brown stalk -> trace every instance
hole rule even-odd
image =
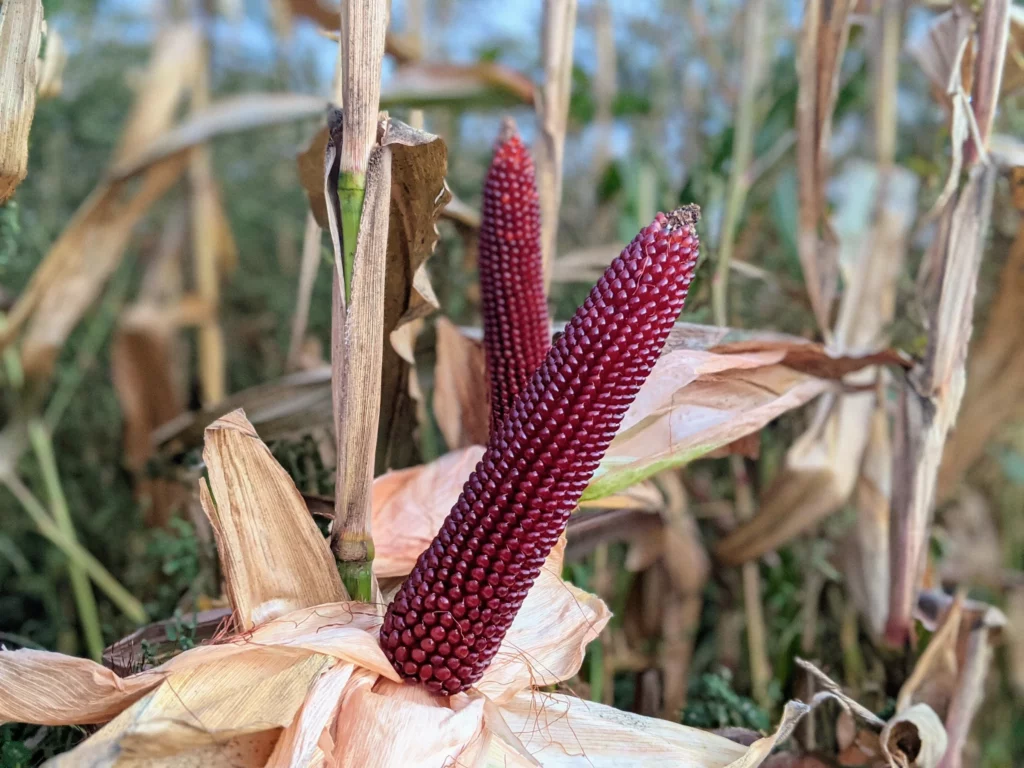
[[[377,141],[381,72],[388,13],[387,0],[373,0],[363,3],[341,3],[340,17],[339,75],[336,99],[345,106],[341,118],[341,135],[337,137],[338,175],[333,179],[327,174],[328,194],[339,198],[340,221],[331,229],[336,252],[333,284],[331,356],[334,421],[338,445],[337,456],[335,520],[332,531],[332,548],[340,564],[344,582],[357,599],[368,600],[375,591],[371,567],[373,552],[370,512],[370,495],[379,415],[383,330],[383,304],[391,178],[391,155],[387,150],[375,155],[372,170],[370,153]]]
[[[924,567],[943,448],[960,409],[965,386],[967,350],[971,335],[977,281],[991,215],[997,170],[995,165],[977,162],[969,169],[966,182],[942,207],[933,244],[921,265],[931,273],[930,279],[918,282],[928,291],[923,298],[929,314],[929,339],[925,359],[908,375],[901,394],[894,444],[891,544],[891,583],[886,642],[902,646],[911,636],[911,613],[920,573]],[[985,109],[997,99],[1005,53],[1005,37],[983,31],[1007,23],[1008,1],[990,0],[983,9],[980,25],[982,32],[975,61],[974,80],[986,83],[986,90],[974,89],[974,106]],[[954,100],[952,121],[955,128],[960,110],[970,110],[961,100]],[[974,137],[984,150],[991,127],[990,123]],[[993,45],[1002,42],[1001,50],[982,49],[980,44]],[[963,90],[955,77],[949,91]]]
[[[213,173],[209,148],[204,144],[193,149],[190,154],[188,175],[191,188],[191,223],[194,277],[197,294],[210,308],[209,314],[200,324],[198,330],[198,370],[201,398],[204,405],[212,405],[222,400],[226,394],[226,367],[224,335],[217,316],[219,304],[218,236],[220,224],[217,215],[219,200]],[[198,52],[197,72],[192,92],[192,113],[200,112],[209,106],[208,51],[201,45]]]
[[[542,249],[544,264],[545,288],[549,288],[557,243],[558,222],[562,193],[564,147],[571,87],[571,79],[577,0],[544,0],[542,24],[542,51],[544,71],[544,86],[539,97],[535,99],[539,130],[534,152],[538,190],[540,197],[542,228]]]
[[[8,0],[0,5],[0,205],[9,199],[27,174],[28,164],[28,138],[35,111],[38,60],[43,24],[43,8],[41,0]]]
[[[825,217],[825,185],[829,176],[828,149],[831,133],[832,115],[838,93],[839,75],[849,33],[849,17],[853,4],[852,0],[842,0],[829,4],[819,0],[806,0],[798,67],[799,86],[796,119],[797,133],[797,159],[799,182],[798,250],[807,288],[819,327],[827,336],[830,325],[831,306],[835,293],[838,267],[834,250],[834,240]],[[818,233],[823,224],[825,238]]]

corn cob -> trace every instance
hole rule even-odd
[[[694,226],[700,213],[694,205],[658,217],[635,238],[610,265],[518,397],[501,429],[492,433],[484,455],[431,545],[424,551],[388,609],[381,632],[381,645],[400,675],[421,682],[436,693],[454,694],[477,681],[493,658],[552,547],[556,543],[627,410],[654,365],[687,294],[698,255],[698,242]]]
[[[491,384],[491,434],[499,430],[518,393],[525,388],[551,346],[550,325],[544,290],[539,201],[532,158],[511,120],[506,120],[496,145],[493,159],[485,180],[479,241],[479,274],[486,360]]]

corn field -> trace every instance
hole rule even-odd
[[[683,766],[689,768],[1001,768],[1024,764],[1024,243],[1024,8],[1007,0],[528,0],[150,0],[0,0],[0,766],[279,768],[513,766]]]

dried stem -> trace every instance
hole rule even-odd
[[[375,172],[380,173],[373,203],[365,206],[371,149],[377,144],[381,71],[388,18],[388,0],[341,3],[338,100],[343,106],[338,185],[342,242],[341,275],[336,258],[332,320],[332,385],[335,427],[338,443],[336,480],[337,488],[332,543],[344,584],[355,599],[369,602],[374,591],[372,572],[373,548],[370,524],[370,495],[379,411],[383,336],[383,302],[390,189],[390,152],[380,152]],[[357,263],[356,251],[365,262]]]
[[[340,14],[340,72],[338,102],[344,106],[342,143],[340,150],[339,192],[343,238],[346,300],[351,300],[354,255],[365,191],[365,177],[370,151],[376,142],[380,94],[380,83],[388,16],[388,0],[368,0],[364,2],[342,2]]]
[[[9,0],[0,5],[0,205],[7,200],[27,174],[29,156],[28,139],[36,104],[36,81],[43,20],[43,7],[40,0]]]
[[[752,687],[754,699],[763,707],[769,707],[771,703],[768,688],[771,678],[771,670],[767,652],[766,633],[761,595],[760,580],[757,561],[749,561],[742,565],[742,580]],[[730,460],[735,482],[736,506],[737,515],[741,521],[748,521],[754,516],[755,504],[749,478],[741,456],[733,455]]]
[[[217,193],[212,168],[209,148],[202,144],[191,151],[188,174],[191,187],[191,222],[196,291],[209,310],[198,328],[198,354],[201,397],[204,406],[215,405],[226,397],[226,370],[224,337],[217,315],[219,300],[218,247],[220,223],[218,219],[216,200]],[[209,103],[209,80],[206,51],[202,48],[202,63],[198,65],[192,95],[192,109],[194,113],[203,111]]]
[[[564,146],[570,95],[574,36],[577,6],[576,0],[545,0],[543,8],[542,33],[542,51],[544,71],[544,86],[536,101],[539,128],[538,137],[534,150],[541,207],[542,233],[542,250],[544,262],[545,290],[550,286],[552,267],[557,241],[559,211],[562,194]]]
[[[287,370],[293,371],[298,368],[307,327],[313,289],[320,260],[321,248],[321,230],[311,210],[307,215],[302,251],[296,307],[292,322],[286,366]]]
[[[729,269],[734,249],[736,233],[748,191],[747,174],[752,160],[755,129],[755,110],[757,93],[764,71],[762,59],[765,40],[765,4],[763,0],[753,0],[746,8],[745,17],[746,21],[742,70],[742,83],[737,110],[727,204],[712,287],[715,324],[722,326],[728,325],[727,300]]]

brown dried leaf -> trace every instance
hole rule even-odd
[[[124,152],[110,172],[111,179],[120,180],[134,176],[149,166],[224,134],[235,133],[323,115],[330,103],[322,98],[305,94],[287,93],[249,93],[225,98],[195,112],[169,130],[159,131],[131,152]]]
[[[400,415],[414,413],[409,400],[409,365],[395,346],[402,348],[408,358],[412,344],[398,332],[407,324],[434,311],[438,305],[422,266],[440,238],[435,224],[451,196],[443,179],[447,169],[447,151],[443,141],[437,136],[413,129],[397,120],[386,119],[380,147],[388,147],[391,155],[391,191],[384,296],[384,335],[379,426],[375,464],[378,473],[397,463],[392,460],[392,454],[415,444],[410,432],[416,425]],[[329,151],[328,128],[317,133],[308,146],[298,157],[299,174],[314,214],[321,225],[329,229],[325,189],[325,153]],[[335,133],[340,129],[340,111],[335,111],[330,119]],[[335,154],[327,155],[327,162],[336,167]],[[342,245],[338,236],[335,243],[336,250]]]
[[[51,373],[53,362],[69,333],[99,293],[121,259],[135,225],[180,176],[185,164],[178,157],[149,167],[136,187],[130,189],[120,181],[104,181],[91,193],[55,243],[11,311],[6,328],[0,334],[0,347],[5,346],[27,325],[22,340],[22,364],[27,376],[45,379]],[[199,47],[199,34],[190,26],[175,27],[158,40],[146,76],[114,157],[123,158],[133,154],[167,127],[184,92],[189,88],[196,73],[190,63]]]
[[[151,435],[156,428],[178,416],[183,410],[183,387],[178,373],[181,369],[176,333],[178,329],[173,306],[179,301],[182,287],[181,258],[186,231],[184,211],[180,209],[168,218],[158,249],[146,272],[137,302],[123,311],[111,349],[111,373],[124,421],[124,463],[135,476],[135,497],[144,507],[148,526],[163,526],[167,524],[176,505],[186,500],[181,484],[161,478],[147,478],[146,465],[153,454]]]
[[[970,337],[978,272],[990,218],[997,171],[993,166],[974,166],[962,191],[945,205],[930,259],[939,266],[936,298],[929,308],[930,328],[927,356],[910,374],[902,390],[896,423],[892,498],[891,583],[886,639],[900,646],[908,635],[917,581],[922,570],[934,504],[937,479],[944,443],[958,413],[964,389],[966,355]]]
[[[855,364],[867,362],[907,365],[906,358],[893,350],[863,354],[885,342],[886,330],[894,315],[897,281],[902,269],[906,241],[916,208],[917,180],[910,172],[895,167],[887,173],[868,163],[851,163],[841,175],[846,196],[834,215],[845,288],[828,356],[814,346],[794,348],[803,355],[787,353],[785,364],[821,377],[849,375],[846,384],[867,387],[880,375],[876,368],[854,371]],[[834,395],[821,400],[809,429],[799,437],[787,454],[786,465],[765,493],[757,516],[729,535],[720,545],[717,554],[730,564],[748,561],[782,545],[840,508],[849,498],[855,487],[871,431],[871,415],[876,409],[877,394],[870,392]],[[811,350],[825,360],[821,364],[808,354]],[[884,183],[884,198],[880,206],[877,199]]]
[[[35,111],[38,56],[44,23],[42,0],[10,0],[0,5],[0,205],[9,199],[28,173],[28,139]]]
[[[331,422],[331,403],[330,368],[326,366],[285,376],[233,394],[217,405],[198,411],[188,412],[156,429],[152,436],[153,443],[163,454],[174,455],[186,452],[202,444],[206,425],[234,410],[244,410],[249,420],[267,442],[299,437],[320,429]]]
[[[238,627],[244,630],[292,610],[345,599],[345,594],[332,557],[292,480],[274,459],[241,411],[235,411],[215,421],[207,430],[204,457],[209,475],[209,489],[201,482],[200,493],[203,506],[214,528],[220,560]]]
[[[1024,167],[1011,174],[1015,187],[1021,190],[1017,203],[1020,218],[1016,236],[997,282],[998,288],[982,336],[973,344],[968,362],[967,384],[961,413],[943,454],[938,489],[939,500],[947,499],[958,486],[964,474],[983,454],[994,434],[1010,420],[1024,395],[1024,348],[1009,329],[1016,328],[1024,302]]]
[[[483,346],[479,341],[468,338],[452,323],[443,317],[436,322],[436,357],[433,406],[438,425],[449,447],[455,449],[474,444],[486,444],[489,431],[489,383]]]

